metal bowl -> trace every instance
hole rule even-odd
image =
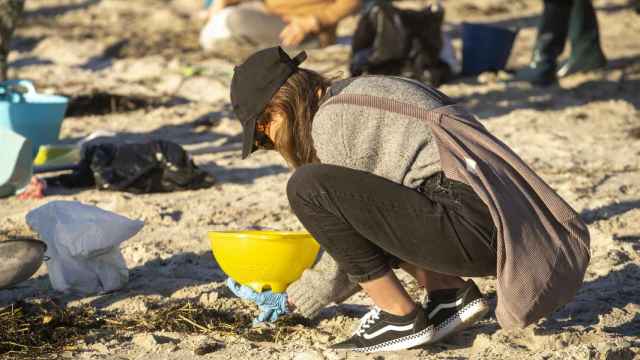
[[[14,240],[0,241],[0,289],[6,288],[12,286],[28,279],[39,269],[44,259],[44,254],[47,248],[44,242],[34,239],[16,239]]]

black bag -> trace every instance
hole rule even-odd
[[[123,191],[137,193],[169,192],[173,191],[204,188],[215,184],[212,176],[197,167],[181,146],[172,142],[163,140],[156,140],[144,143],[101,143],[88,146],[80,166],[73,174],[60,176],[54,182],[68,187],[89,186],[95,186],[101,190]]]
[[[377,1],[365,10],[359,21],[353,37],[350,70],[352,76],[357,76],[365,74],[377,74],[402,76],[414,79],[433,86],[438,86],[452,77],[452,73],[448,64],[440,59],[440,52],[443,46],[441,28],[444,17],[444,10],[440,7],[435,8],[430,6],[420,11],[398,9],[385,1]]]

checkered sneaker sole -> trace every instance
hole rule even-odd
[[[362,353],[379,352],[386,352],[403,350],[428,343],[434,334],[434,326],[430,326],[417,333],[385,342],[377,345],[363,348],[353,349],[353,351]]]
[[[490,308],[486,300],[482,298],[480,298],[471,302],[441,323],[435,327],[433,336],[427,343],[434,343],[441,340],[450,335],[466,328],[472,325],[486,315]]]

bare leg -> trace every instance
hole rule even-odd
[[[414,310],[416,305],[403,287],[398,279],[392,270],[382,277],[371,281],[359,284],[371,298],[376,306],[389,313],[400,316],[406,315],[410,313]],[[402,269],[414,277],[420,286],[425,288],[427,292],[443,289],[456,289],[464,287],[466,283],[461,277],[448,275],[427,270],[402,261],[399,265]],[[289,309],[293,311],[296,305],[289,301]]]
[[[395,315],[406,315],[412,312],[415,307],[415,303],[408,294],[392,271],[382,277],[365,283],[360,283],[360,285],[372,299],[375,304],[385,311]],[[403,262],[399,264],[401,268],[415,278],[419,285],[427,290],[427,292],[441,289],[462,288],[466,283],[462,278],[439,273],[419,268],[417,266]],[[290,300],[288,304],[290,312],[295,310],[295,305]]]
[[[393,271],[389,271],[387,274],[377,279],[362,283],[360,285],[379,308],[393,315],[402,316],[412,313],[415,309],[416,305],[403,287]]]
[[[403,262],[400,263],[400,267],[415,278],[419,285],[425,288],[427,292],[441,289],[460,288],[465,285],[465,281],[461,278],[457,276],[453,276],[439,273],[419,268],[417,266]]]

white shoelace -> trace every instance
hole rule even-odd
[[[377,320],[379,319],[380,315],[381,309],[377,307],[373,307],[368,313],[364,315],[359,324],[353,335],[362,336],[367,329]]]

